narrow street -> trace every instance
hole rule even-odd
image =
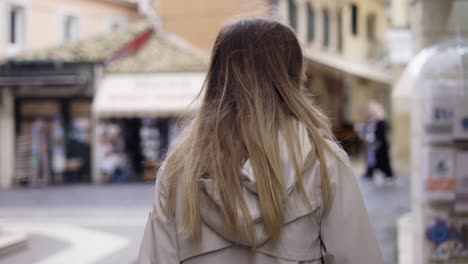
[[[153,184],[116,185],[99,186],[85,185],[38,189],[19,189],[0,192],[0,223],[3,227],[27,231],[29,239],[27,247],[7,254],[0,257],[0,264],[32,264],[75,263],[79,264],[92,263],[108,264],[119,263],[135,263],[145,223],[152,204],[153,194]]]
[[[5,255],[0,256],[0,264],[54,264],[73,263],[126,264],[135,263],[145,222],[152,203],[153,188],[152,184],[140,184],[110,185],[103,186],[81,185],[66,187],[43,188],[33,189],[18,189],[0,192],[0,224],[3,226],[23,230],[28,233],[29,240],[26,248],[10,252]],[[396,218],[409,210],[409,179],[405,177],[400,179],[396,186],[380,186],[358,179],[372,221],[387,264],[396,264]]]
[[[386,264],[397,264],[397,231],[396,222],[398,217],[410,211],[410,178],[406,177],[401,177],[394,186],[377,186],[374,184],[361,179],[358,180],[369,214],[371,221],[376,232],[378,241],[381,247],[384,258]]]

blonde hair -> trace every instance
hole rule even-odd
[[[253,221],[244,198],[240,175],[242,165],[249,159],[254,173],[259,199],[259,204],[266,233],[275,241],[279,238],[284,221],[284,203],[288,195],[282,168],[278,138],[279,133],[285,136],[286,146],[292,158],[297,180],[294,187],[301,193],[304,201],[310,206],[303,184],[302,177],[304,173],[317,159],[320,163],[322,198],[326,213],[329,209],[331,201],[331,187],[325,156],[326,151],[334,154],[325,138],[333,139],[327,118],[311,103],[301,85],[302,77],[304,73],[304,60],[300,45],[293,31],[288,27],[278,22],[264,19],[249,19],[226,25],[220,32],[215,43],[207,76],[203,90],[203,98],[201,108],[185,129],[179,140],[169,152],[159,177],[168,177],[169,187],[166,211],[169,216],[175,215],[177,185],[181,186],[183,210],[183,227],[187,235],[192,238],[199,238],[201,233],[201,222],[199,194],[200,190],[199,182],[202,177],[212,179],[220,200],[219,209],[222,215],[226,232],[234,235],[246,229],[253,246],[256,239]],[[313,151],[303,158],[299,133],[298,122],[304,127],[313,146]],[[239,223],[238,207],[247,222]]]

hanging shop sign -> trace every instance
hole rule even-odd
[[[175,116],[192,111],[199,107],[199,101],[196,100],[202,88],[205,76],[205,73],[173,73],[169,74],[112,75],[105,77],[99,86],[95,100],[93,104],[93,114],[98,118],[121,117],[164,117]]]

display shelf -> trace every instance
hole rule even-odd
[[[412,133],[412,219],[414,256],[413,260],[415,264],[438,263],[468,263],[468,85],[468,41],[458,40],[437,45],[423,50],[409,65],[406,71],[411,77],[412,93]]]

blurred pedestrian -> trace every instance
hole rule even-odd
[[[54,183],[63,183],[63,177],[66,167],[66,147],[65,138],[62,119],[61,115],[56,115],[52,123],[52,153],[51,166],[53,173],[53,179]]]
[[[375,170],[380,170],[384,175],[387,180],[392,180],[394,179],[390,161],[388,133],[388,125],[386,119],[385,111],[382,105],[375,101],[370,101],[367,106],[366,113],[365,122],[361,124],[356,125],[355,129],[361,138],[366,144],[366,171],[364,177],[369,180],[373,179]]]
[[[67,150],[67,162],[66,167],[67,169],[64,177],[65,183],[71,183],[90,182],[91,180],[91,131],[90,122],[88,118],[78,118],[73,120],[70,127],[69,137],[66,148]]]
[[[304,60],[300,45],[292,29],[277,22],[261,19],[250,19],[227,25],[221,31],[215,43],[200,109],[169,152],[160,169],[156,182],[155,202],[145,230],[138,264],[172,263],[221,263],[226,264],[287,263],[363,263],[382,264],[383,260],[347,155],[334,140],[326,117],[311,104],[301,86],[304,76]]]

